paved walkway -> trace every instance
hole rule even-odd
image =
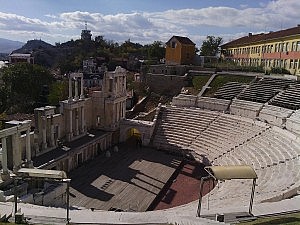
[[[164,210],[151,211],[139,213],[129,212],[113,212],[97,210],[93,211],[85,209],[71,209],[70,214],[71,222],[74,223],[101,224],[99,223],[112,224],[152,224],[175,223],[184,225],[187,224],[220,224],[220,223],[202,218],[196,218],[196,213],[197,201],[185,205],[173,208],[172,209]],[[45,223],[45,220],[52,224],[64,224],[64,220],[66,217],[66,209],[50,207],[45,207],[20,203],[19,206],[27,218],[31,218],[30,223]],[[283,213],[283,212],[300,210],[300,195],[293,198],[271,203],[262,203],[254,205],[253,210],[254,216],[261,216],[265,215]],[[12,212],[13,207],[13,203],[9,202],[4,203],[0,201],[0,212],[3,214],[8,214]],[[247,212],[248,207],[228,207],[222,210],[222,213],[239,212]],[[205,210],[201,213],[205,214],[209,213],[210,214],[218,211],[210,210],[209,212]],[[37,216],[43,214],[43,216]]]

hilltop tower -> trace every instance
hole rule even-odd
[[[81,35],[81,39],[84,40],[91,40],[91,35],[92,37],[91,30],[88,30],[87,27],[87,22],[85,22],[85,28],[86,29],[82,30]]]

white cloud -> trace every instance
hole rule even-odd
[[[37,31],[46,32],[48,31],[47,27],[47,23],[38,19],[26,18],[28,17],[20,16],[15,14],[11,14],[5,13],[0,12],[0,29],[3,30],[7,30],[26,31],[33,31],[33,32]]]
[[[73,12],[66,12],[59,15],[46,15],[45,20],[33,18],[29,18],[14,14],[0,13],[0,32],[4,34],[18,34],[21,38],[28,39],[33,35],[26,37],[26,34],[34,33],[39,34],[48,41],[53,43],[56,41],[65,41],[71,37],[74,39],[80,37],[80,32],[84,27],[84,22],[87,21],[88,25],[88,29],[92,30],[93,36],[102,35],[107,39],[122,42],[130,38],[133,42],[148,43],[157,40],[167,41],[173,35],[179,35],[188,36],[199,45],[205,37],[204,33],[224,37],[225,41],[251,32],[256,32],[274,30],[296,26],[296,21],[300,21],[300,15],[298,11],[300,4],[300,0],[277,0],[271,1],[267,4],[261,4],[256,8],[250,8],[245,5],[237,5],[237,8],[231,7],[209,7],[197,9],[190,9],[168,10],[160,12],[142,12],[122,13],[106,15],[99,13],[93,13],[77,11]],[[46,18],[51,18],[51,22],[47,22]]]
[[[58,17],[56,15],[50,14],[46,14],[45,17],[52,18],[52,19],[56,19]]]

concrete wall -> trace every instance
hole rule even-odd
[[[243,116],[241,117],[246,117],[254,119],[258,116],[260,110],[262,109],[263,105],[262,103],[253,102],[247,101],[242,100],[234,99],[231,104],[230,107],[230,113],[236,115]]]
[[[167,95],[174,95],[180,93],[182,87],[187,85],[188,84],[187,77],[185,76],[168,75],[160,74],[155,74],[147,73],[144,77],[145,85],[149,86],[150,90],[156,93],[159,93]]]
[[[265,121],[270,124],[275,125],[280,127],[285,125],[286,121],[286,120],[293,112],[293,110],[288,109],[276,106],[269,105],[265,105],[262,109],[259,114],[259,118],[264,121]]]
[[[52,185],[45,183],[44,187],[40,192],[44,194],[39,194],[39,192],[33,194],[32,193],[24,195],[25,196],[20,197],[20,202],[38,205],[48,206],[57,207],[64,207],[66,203],[66,184]]]
[[[205,97],[198,97],[197,101],[196,106],[202,109],[206,109],[215,111],[219,111],[223,112],[227,110],[231,101],[229,100],[213,98]]]
[[[182,107],[195,107],[196,105],[197,96],[191,95],[179,94],[178,96],[174,97],[173,97],[172,101],[172,105]]]
[[[286,129],[299,135],[300,135],[300,110],[297,110],[297,111],[293,113],[290,117],[286,119]]]

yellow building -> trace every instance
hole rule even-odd
[[[250,32],[248,36],[245,36],[227,43],[221,46],[225,58],[231,60],[235,62],[239,65],[252,66],[261,66],[268,70],[272,68],[283,68],[290,71],[291,75],[292,74],[300,75],[300,24],[299,26],[287,29],[274,32],[264,33],[254,35]]]
[[[181,64],[179,65],[186,64],[184,65],[193,64],[195,55],[195,43],[194,43],[188,38],[187,37],[173,36],[166,44],[166,52],[165,54],[166,64],[176,65]]]

